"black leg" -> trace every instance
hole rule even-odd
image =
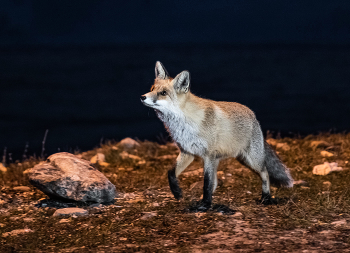
[[[262,192],[261,203],[261,204],[266,205],[273,205],[277,204],[277,200],[271,197],[270,193],[266,193]]]
[[[175,168],[174,168],[168,171],[168,178],[169,184],[171,191],[176,199],[178,199],[178,200],[182,198],[182,191],[180,187],[179,188],[179,183],[176,177],[175,172]]]
[[[212,171],[206,171],[204,175],[204,179],[203,196],[203,204],[208,206],[210,207],[212,202],[212,198],[213,184]]]

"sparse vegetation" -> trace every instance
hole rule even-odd
[[[278,139],[276,143],[285,143],[291,148],[281,145],[277,149],[281,158],[291,170],[294,180],[305,180],[307,185],[295,186],[291,189],[272,189],[273,195],[280,200],[278,205],[264,206],[257,203],[261,193],[260,178],[233,159],[222,161],[219,167],[219,186],[214,196],[214,204],[223,204],[237,211],[233,216],[212,211],[207,213],[191,213],[187,211],[189,206],[201,197],[203,176],[189,173],[179,176],[184,193],[184,200],[176,201],[171,195],[167,180],[167,171],[172,165],[178,152],[176,147],[170,143],[163,145],[145,141],[138,147],[127,152],[147,162],[119,155],[125,150],[116,143],[106,143],[97,149],[79,154],[88,160],[98,152],[104,153],[109,166],[96,165],[116,186],[120,194],[114,204],[102,206],[85,206],[89,211],[90,215],[86,217],[69,218],[64,222],[60,218],[51,216],[56,208],[35,206],[45,195],[32,187],[30,192],[17,192],[12,188],[19,185],[30,186],[23,172],[40,161],[33,159],[8,165],[6,173],[0,172],[0,185],[1,189],[0,204],[0,252],[18,251],[69,252],[101,251],[148,252],[171,252],[216,251],[231,252],[235,249],[250,251],[261,251],[265,250],[282,251],[317,250],[317,252],[328,251],[340,251],[350,246],[350,172],[349,168],[350,154],[350,134],[322,134],[303,138],[288,138]],[[313,167],[326,161],[338,163],[345,171],[331,173],[325,176],[317,176],[312,174]],[[2,236],[8,231],[27,228],[34,231],[14,236]],[[185,172],[197,170],[203,166],[198,157]],[[331,157],[322,157],[320,153],[323,149],[335,154]],[[322,145],[311,145],[311,141],[325,141]],[[147,211],[156,214],[142,218]],[[331,224],[339,220],[341,224]]]

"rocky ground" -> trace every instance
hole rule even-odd
[[[349,168],[350,152],[350,134],[323,134],[304,138],[269,139],[269,140],[289,168],[295,180],[301,180],[291,189],[272,189],[273,194],[280,204],[269,206],[262,205],[258,202],[261,192],[261,182],[257,175],[250,171],[233,159],[222,161],[219,168],[219,186],[214,195],[214,203],[223,205],[235,211],[234,213],[224,213],[213,210],[206,213],[193,213],[188,210],[201,197],[203,184],[202,162],[197,158],[180,177],[180,183],[184,192],[184,199],[178,202],[172,197],[167,181],[167,171],[173,164],[178,153],[177,149],[173,144],[161,145],[150,142],[141,142],[134,147],[128,147],[115,143],[107,143],[97,149],[76,155],[85,159],[94,161],[98,167],[116,187],[119,194],[113,203],[106,205],[89,203],[83,204],[50,200],[41,192],[30,185],[24,171],[40,161],[32,159],[0,168],[0,252],[130,252],[250,252],[254,251],[285,252],[350,252],[350,172]],[[313,167],[325,162],[336,162],[344,170],[321,176],[313,174]],[[69,215],[64,213],[67,207],[78,207],[84,209]]]

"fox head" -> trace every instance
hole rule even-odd
[[[186,100],[189,93],[190,83],[190,73],[187,71],[183,71],[174,78],[169,77],[168,73],[162,64],[157,60],[155,68],[155,75],[156,77],[153,86],[151,87],[151,91],[141,96],[141,102],[145,105],[152,108],[162,112],[167,112],[173,111],[180,107]]]

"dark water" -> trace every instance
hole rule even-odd
[[[309,134],[334,129],[341,131],[350,129],[350,47],[276,46],[194,46],[166,46],[143,47],[139,46],[101,47],[0,49],[0,84],[0,149],[5,147],[18,158],[22,155],[26,142],[30,143],[28,154],[40,154],[42,141],[45,130],[49,129],[46,145],[48,155],[59,150],[66,151],[77,149],[86,150],[98,145],[101,140],[112,139],[118,140],[128,136],[141,139],[157,140],[166,138],[167,134],[153,111],[143,106],[138,98],[150,89],[154,78],[154,65],[156,60],[162,61],[172,77],[184,69],[191,71],[192,81],[192,92],[203,97],[219,100],[235,101],[249,106],[256,114],[265,132],[270,130],[284,134],[293,133]]]

